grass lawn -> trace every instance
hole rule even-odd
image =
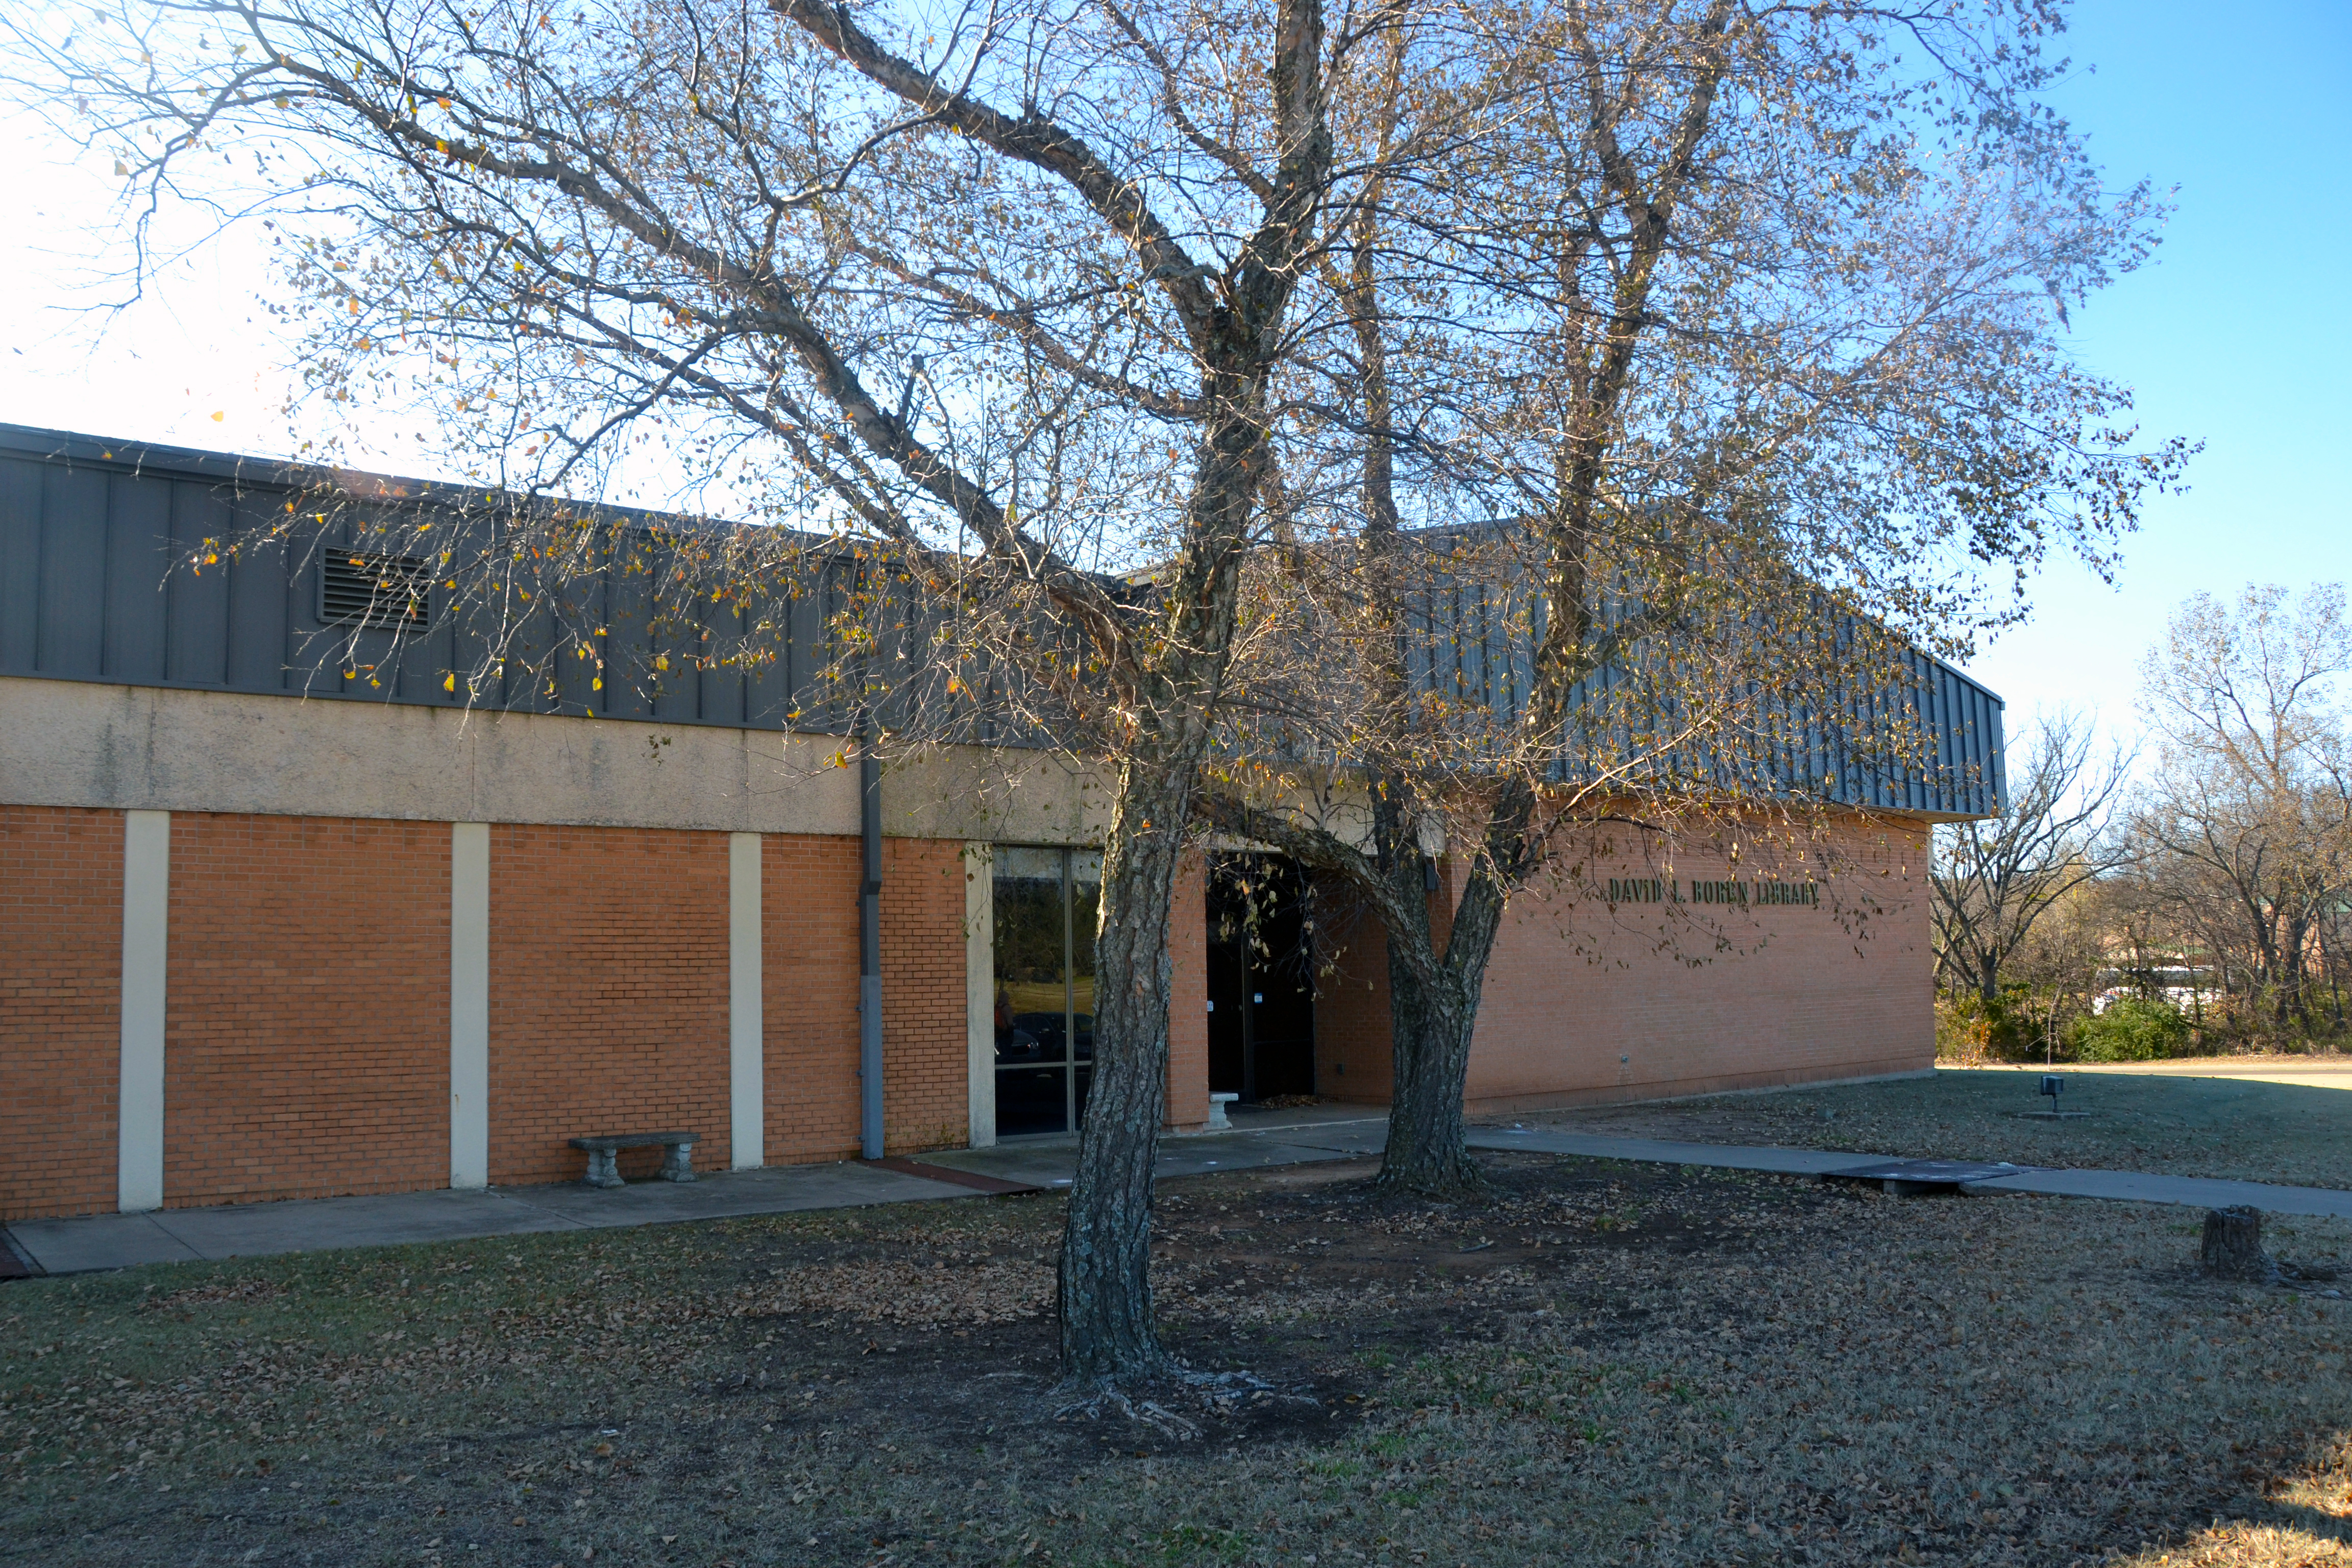
[[[1203,1564],[2258,1563],[2352,1563],[2352,1300],[2200,1277],[2196,1211],[2031,1198],[1901,1200],[1781,1178],[1498,1155],[1496,1202],[1462,1208],[1377,1200],[1364,1163],[1191,1179],[1160,1189],[1159,1276],[1169,1331],[1197,1366],[1255,1369],[1274,1391],[1162,1396],[1192,1432],[1069,1412],[1052,1388],[1049,1291],[1059,1199],[1019,1197],[143,1269],[0,1285],[0,1559],[46,1564]],[[2352,1225],[2293,1219],[2270,1225],[2273,1251],[2307,1259],[2352,1253]]]
[[[2091,1112],[2081,1120],[2039,1121],[2018,1116],[2050,1103],[2038,1094],[2038,1074],[1998,1069],[1937,1068],[1931,1077],[1717,1097],[1701,1100],[1532,1113],[1506,1120],[1569,1130],[1719,1142],[1798,1146],[1931,1158],[1978,1159],[2059,1167],[2137,1170],[2174,1175],[2234,1178],[2334,1188],[2352,1187],[2352,1089],[2217,1079],[2074,1071],[2063,1067],[2063,1109]]]

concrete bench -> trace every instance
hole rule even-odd
[[[691,1166],[691,1157],[698,1134],[672,1131],[578,1137],[568,1140],[571,1147],[586,1152],[589,1157],[584,1184],[607,1188],[625,1185],[617,1170],[616,1153],[623,1149],[660,1146],[667,1149],[659,1178],[674,1182],[693,1182],[696,1178]]]

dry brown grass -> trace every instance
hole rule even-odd
[[[2175,1550],[2138,1554],[2131,1562],[2131,1568],[2160,1568],[2161,1564],[2179,1568],[2336,1568],[2352,1562],[2352,1549],[2340,1541],[2316,1537],[2298,1529],[2232,1524],[2202,1531]]]
[[[0,1559],[47,1563],[1739,1563],[2339,1564],[2352,1497],[2352,1303],[2199,1277],[2193,1211],[2022,1198],[1901,1201],[1786,1181],[1517,1156],[1496,1165],[1504,1195],[1475,1210],[1377,1199],[1355,1165],[1191,1180],[1162,1188],[1160,1270],[1170,1330],[1197,1364],[1256,1368],[1275,1390],[1181,1405],[1198,1436],[1068,1415],[1052,1388],[1047,1289],[1057,1202],[1034,1197],[170,1268],[0,1287]],[[2352,1252],[2352,1226],[2280,1220],[2273,1245],[2309,1257]]]
[[[2035,1075],[2009,1070],[1943,1068],[1923,1078],[1721,1096],[1686,1101],[1591,1108],[1517,1115],[1501,1120],[1573,1131],[1705,1142],[1845,1150],[1922,1158],[1976,1159],[2066,1168],[2105,1168],[2341,1188],[2352,1186],[2352,1089],[2217,1079],[2179,1079],[2106,1072],[2075,1072],[2061,1065],[2064,1109],[2092,1113],[2081,1120],[2046,1121],[2019,1115],[2042,1107]]]

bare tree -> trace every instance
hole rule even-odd
[[[2094,718],[2080,710],[2060,708],[2038,716],[2025,739],[2020,764],[2011,768],[2005,807],[1990,819],[1950,824],[1937,829],[1933,886],[1937,962],[1953,986],[1975,989],[1989,1013],[2000,1007],[2003,967],[2023,948],[2038,924],[2073,891],[2129,862],[2132,851],[2113,827],[2132,760],[2119,746],[2099,755]]]
[[[2004,1009],[2000,1016],[2013,1025],[2031,1026],[2032,1035],[2014,1035],[2018,1044],[2032,1045],[2037,1036],[2046,1063],[2053,1063],[2074,1023],[2095,1013],[2113,953],[2116,877],[2084,880],[2053,899],[2045,914],[2004,961],[2004,973],[2024,986],[2028,1000],[2023,1006]]]
[[[1627,5],[1498,6],[1484,13],[1521,110],[1511,129],[1427,178],[1368,189],[1335,235],[1323,281],[1354,334],[1353,374],[1332,391],[1333,452],[1353,452],[1355,496],[1324,510],[1325,549],[1299,548],[1257,598],[1272,658],[1309,640],[1345,655],[1286,689],[1270,675],[1244,681],[1265,706],[1200,808],[1212,823],[1347,879],[1386,927],[1397,1085],[1382,1182],[1436,1194],[1479,1184],[1464,1142],[1463,1089],[1486,967],[1508,900],[1539,876],[1567,882],[1598,930],[1619,917],[1590,868],[1596,832],[1637,839],[1658,862],[1707,841],[1826,879],[1824,813],[1871,798],[1868,781],[1921,764],[1911,642],[1948,650],[2023,609],[1977,569],[2071,549],[2103,570],[2144,489],[2169,482],[2185,448],[2135,452],[2111,419],[2128,395],[2078,371],[2057,347],[2065,306],[2143,252],[2153,216],[2141,193],[2105,198],[2078,145],[2032,99],[2045,79],[2038,7],[1928,15],[1848,5],[1804,11],[1664,0]],[[1473,289],[1409,237],[1433,229],[1481,260]],[[1428,894],[1441,848],[1462,868],[1459,897],[1439,909]],[[1666,940],[1702,956],[1723,949],[1723,933],[1701,925]],[[1374,146],[1393,121],[1352,128]]]
[[[2352,728],[2347,728],[2344,679],[2352,669],[2352,629],[2340,584],[2309,586],[2294,603],[2282,586],[2249,584],[2231,605],[2201,593],[2183,603],[2143,665],[2141,703],[2159,745],[2159,764],[2131,826],[2149,863],[2150,888],[2183,929],[2200,934],[2225,963],[2233,959],[2276,1027],[2311,1023],[2311,978],[2325,968],[2323,944],[2352,889]]]
[[[698,489],[833,535],[866,588],[917,584],[929,618],[896,628],[949,695],[983,694],[1008,728],[1079,753],[1115,779],[1100,898],[1094,1075],[1060,1261],[1060,1342],[1067,1375],[1087,1382],[1171,1370],[1150,1309],[1148,1204],[1165,1086],[1171,891],[1229,665],[1243,566],[1258,538],[1262,493],[1303,428],[1283,374],[1318,341],[1294,306],[1328,211],[1358,185],[1444,154],[1433,130],[1374,166],[1335,167],[1330,121],[1372,28],[1351,10],[1335,29],[1320,0],[1232,6],[1190,1],[1033,0],[974,10],[776,0],[763,8],[691,1],[152,0],[102,16],[12,3],[5,13],[16,89],[119,166],[133,219],[175,199],[272,226],[310,333],[305,366],[318,406],[371,421],[414,413],[481,477],[527,492],[578,493],[617,459],[692,469]],[[488,546],[439,552],[415,519],[376,519],[462,598],[502,611],[612,544],[573,510],[521,507]],[[671,552],[667,602],[745,604],[739,658],[793,605],[809,542],[777,529],[713,529]],[[858,712],[900,679],[875,614],[836,616]],[[1415,69],[1444,76],[1452,46],[1437,27],[1417,35]],[[563,657],[602,664],[604,627],[562,630]],[[969,733],[950,703],[933,724],[872,745]]]

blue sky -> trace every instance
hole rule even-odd
[[[2098,0],[2077,8],[2064,51],[2096,70],[2078,71],[2056,98],[2117,184],[2143,176],[2179,194],[2158,258],[2074,313],[2071,345],[2086,365],[2135,388],[2141,429],[2153,436],[2186,435],[2207,443],[2188,471],[2189,492],[2153,501],[2113,589],[2072,564],[2048,571],[2034,586],[2035,617],[1981,654],[1969,669],[2008,699],[2012,726],[2040,703],[2095,705],[2112,726],[2129,731],[2139,661],[2174,605],[2200,589],[2227,595],[2252,580],[2303,585],[2352,576],[2352,8],[2339,0]]]
[[[2116,730],[2129,731],[2138,662],[2173,605],[2200,588],[2228,595],[2250,580],[2300,585],[2352,574],[2352,7],[2340,0],[2095,0],[2078,6],[2062,48],[2079,63],[2057,98],[2118,186],[2142,177],[2179,194],[2158,259],[2076,311],[2070,343],[2085,364],[2136,389],[2144,432],[2203,439],[2186,494],[2154,500],[2113,588],[2065,562],[2034,583],[2035,616],[1979,654],[1969,671],[2009,699],[2012,727],[2043,703],[2088,704]],[[10,171],[19,204],[38,216],[0,237],[0,420],[247,451],[284,450],[282,348],[252,300],[261,258],[249,238],[233,239],[173,276],[90,352],[88,327],[58,313],[88,248],[75,231],[100,216],[111,180],[18,162]],[[365,457],[399,472],[432,471],[404,435]],[[11,147],[38,147],[28,127],[7,124]]]

